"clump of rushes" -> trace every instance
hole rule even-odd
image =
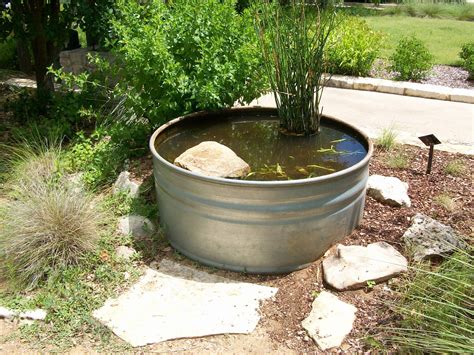
[[[386,151],[390,151],[391,150],[395,147],[396,143],[397,134],[393,128],[394,127],[391,127],[383,129],[381,135],[376,140],[376,146],[382,150]]]
[[[474,324],[473,320],[474,314],[474,259],[472,246],[465,250],[458,250],[435,270],[431,272],[426,266],[415,269],[413,278],[406,282],[406,288],[402,291],[401,298],[392,308],[399,317],[400,321],[388,329],[388,340],[400,347],[402,351],[406,351],[410,353],[474,353]]]
[[[104,221],[95,199],[66,178],[61,170],[59,149],[40,149],[30,146],[19,149],[13,149],[10,162],[12,173],[6,185],[12,195],[2,214],[2,221],[0,225],[0,271],[15,284],[22,287],[35,287],[38,283],[62,268],[79,264],[84,255],[96,247],[99,233],[99,225]]]
[[[324,50],[330,34],[335,26],[335,11],[329,4],[323,11],[316,7],[306,5],[304,1],[291,0],[287,6],[280,5],[278,1],[264,0],[254,7],[256,27],[264,59],[266,71],[270,79],[271,87],[275,97],[282,131],[292,134],[303,135],[318,133],[322,111],[321,97],[326,80],[322,75],[325,71]]]

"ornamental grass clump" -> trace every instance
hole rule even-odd
[[[35,287],[38,283],[64,268],[79,264],[86,253],[93,251],[97,244],[100,224],[104,222],[96,200],[65,176],[61,170],[60,149],[33,150],[23,148],[19,150],[12,149],[13,157],[9,164],[11,168],[10,178],[6,184],[10,198],[2,211],[0,226],[0,271],[15,285],[22,287]]]
[[[335,26],[335,13],[333,7],[329,5],[322,11],[318,7],[306,5],[303,1],[291,0],[287,6],[282,6],[276,1],[262,0],[255,8],[255,23],[265,64],[265,68],[270,80],[271,88],[274,94],[280,120],[280,125],[283,132],[300,135],[310,135],[318,132],[322,113],[321,97],[326,79],[322,76],[325,70],[324,50],[330,34]]]

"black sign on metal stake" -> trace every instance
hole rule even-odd
[[[434,152],[434,145],[436,145],[441,143],[437,137],[436,137],[432,134],[428,135],[418,137],[425,145],[430,147],[428,162],[428,164],[426,174],[430,174],[431,173],[432,163]]]

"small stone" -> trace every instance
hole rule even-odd
[[[464,248],[465,244],[462,237],[454,231],[454,229],[435,220],[425,215],[418,213],[413,217],[413,221],[411,226],[404,234],[402,238],[410,251],[412,252],[414,260],[417,261],[434,257],[443,257],[452,253],[458,248]]]
[[[343,290],[360,288],[366,286],[368,281],[379,282],[387,280],[407,270],[407,262],[406,258],[390,245],[384,242],[379,242],[370,244],[366,247],[360,246],[350,246],[338,245],[335,254],[327,258],[323,261],[323,273],[325,281],[331,286],[338,290]]]
[[[399,207],[403,206],[410,207],[411,203],[407,193],[408,189],[408,184],[403,182],[395,177],[389,177],[378,175],[373,175],[369,177],[367,185],[367,191],[368,195],[381,202],[390,206]]]
[[[245,176],[250,172],[250,166],[233,152],[231,149],[219,143],[212,141],[205,141],[187,150],[175,159],[174,164],[178,166],[196,173],[212,177],[233,178],[237,178]]]
[[[340,300],[329,292],[323,291],[319,295],[313,302],[311,311],[308,317],[302,323],[303,327],[307,330],[309,335],[315,340],[318,345],[323,351],[331,348],[340,346],[346,336],[352,329],[354,320],[357,319],[355,315],[357,308]]]
[[[125,272],[124,273],[124,280],[129,280],[131,276],[129,272],[127,271]]]
[[[136,254],[136,250],[132,248],[125,246],[118,246],[115,250],[117,257],[124,260],[128,261],[129,260]]]
[[[4,307],[0,307],[0,318],[9,319],[15,318],[14,317],[18,314],[12,310],[9,309]]]
[[[131,235],[135,238],[139,239],[148,238],[152,236],[155,231],[155,227],[151,221],[147,218],[142,216],[136,215],[130,215],[119,218],[118,228],[119,232],[124,235]]]
[[[124,171],[119,174],[119,175],[113,187],[113,194],[116,194],[122,192],[126,192],[129,196],[133,198],[137,198],[139,194],[139,189],[140,185],[130,180],[130,174],[128,171]]]
[[[20,313],[19,316],[19,317],[23,319],[36,320],[41,320],[41,321],[45,320],[46,316],[47,316],[47,312],[41,309],[34,309],[36,310],[32,310]]]

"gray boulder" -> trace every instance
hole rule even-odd
[[[135,238],[140,239],[144,238],[148,238],[152,236],[156,229],[153,223],[147,218],[142,216],[136,215],[129,215],[120,218],[118,224],[118,231],[123,235],[131,235]]]
[[[350,246],[338,245],[335,254],[330,256],[323,261],[323,272],[324,280],[331,286],[338,290],[343,290],[360,288],[366,286],[368,281],[381,282],[389,279],[407,270],[407,262],[406,258],[390,245],[384,242],[378,242],[368,245],[367,247],[359,246]]]
[[[443,257],[454,252],[457,248],[461,248],[465,247],[462,236],[456,233],[454,229],[435,220],[425,215],[418,213],[413,217],[413,221],[411,226],[404,234],[402,238],[410,251],[413,255],[415,262],[434,257]]]
[[[302,321],[302,326],[315,341],[320,348],[324,351],[331,348],[340,346],[346,336],[352,329],[354,320],[357,319],[355,315],[357,308],[340,300],[335,296],[328,292],[322,291],[313,302],[311,311],[307,318]]]
[[[115,194],[122,192],[126,192],[130,197],[135,198],[139,196],[139,189],[140,185],[130,180],[130,174],[128,171],[124,171],[119,174],[119,175],[115,183],[114,183],[112,192]]]
[[[407,207],[411,207],[411,201],[407,194],[408,188],[408,184],[395,177],[389,177],[378,175],[373,175],[369,177],[367,185],[367,194],[377,200],[385,204],[395,207],[399,207],[403,206]]]
[[[175,159],[174,164],[178,166],[196,173],[212,177],[233,178],[237,178],[245,176],[250,172],[250,166],[233,152],[231,149],[219,143],[212,141],[205,141],[187,150]]]

